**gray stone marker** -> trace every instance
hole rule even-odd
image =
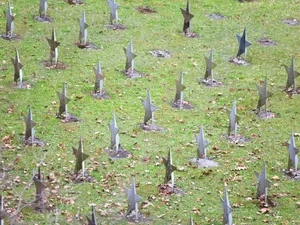
[[[4,202],[3,195],[1,195],[0,200],[0,219],[1,225],[4,225],[4,220],[8,215],[8,214],[4,208]]]
[[[173,165],[172,160],[172,156],[171,149],[169,149],[168,157],[167,159],[163,157],[162,156],[163,161],[166,171],[164,180],[164,184],[166,184],[171,180],[172,187],[172,191],[173,193],[175,188],[174,175],[174,171],[178,169]]]
[[[201,124],[200,131],[200,135],[195,135],[196,140],[198,145],[197,152],[197,160],[201,159],[199,158],[204,158],[205,160],[207,159],[206,154],[206,148],[210,143],[206,140],[204,138],[204,134],[203,127]]]
[[[36,187],[36,202],[38,206],[39,204],[38,208],[44,209],[44,199],[45,195],[44,191],[46,187],[44,183],[42,181],[42,177],[40,169],[40,167],[38,167],[38,171],[37,178],[34,174],[33,179],[34,183]]]
[[[259,93],[259,99],[257,107],[258,111],[260,111],[262,106],[266,105],[265,106],[265,110],[267,113],[267,99],[273,95],[272,93],[267,90],[267,74],[265,78],[264,85],[262,86],[255,85],[257,86],[257,89]]]
[[[110,147],[111,149],[115,149],[116,155],[119,151],[120,140],[119,135],[119,130],[117,125],[115,113],[113,113],[113,118],[111,123],[109,123],[109,127],[111,134],[111,143]]]
[[[57,93],[60,103],[58,116],[61,116],[64,112],[67,120],[68,117],[68,107],[67,105],[70,100],[71,99],[67,98],[66,93],[66,84],[64,81],[62,91],[61,93],[57,92]]]
[[[95,209],[93,205],[92,208],[91,220],[87,215],[86,217],[88,221],[88,225],[98,225],[95,213]]]
[[[29,108],[29,112],[27,116],[24,116],[25,124],[26,124],[25,141],[29,139],[31,136],[31,142],[33,146],[34,143],[34,138],[35,140],[34,133],[34,126],[36,126],[36,124],[33,120],[32,115],[32,108],[30,104]]]
[[[79,145],[78,149],[72,147],[73,151],[74,156],[75,154],[76,159],[76,163],[74,171],[74,175],[77,176],[78,176],[79,171],[82,170],[82,177],[86,176],[85,175],[85,166],[84,161],[89,157],[86,153],[85,155],[84,151],[82,137],[80,137]]]
[[[132,42],[131,40],[127,49],[125,48],[123,48],[124,51],[126,56],[125,73],[128,73],[133,74],[134,72],[134,58],[138,57],[137,56],[137,55],[133,53],[133,47]],[[130,68],[130,72],[129,70]]]
[[[291,88],[289,87],[293,86],[293,92],[296,93],[297,93],[296,80],[297,77],[300,76],[300,73],[296,71],[295,70],[294,56],[292,56],[292,58],[291,62],[290,67],[289,67],[285,65],[284,66],[288,75],[286,86],[286,89]]]
[[[98,63],[96,68],[94,68],[94,72],[96,77],[94,88],[94,93],[96,94],[99,89],[99,93],[100,97],[103,96],[104,92],[103,88],[104,84],[104,75],[103,77],[101,67],[100,60],[98,60]]]
[[[208,78],[211,78],[212,82],[213,80],[213,69],[218,65],[214,63],[213,60],[213,49],[211,49],[209,58],[207,58],[204,54],[204,56],[206,63],[206,71],[204,77],[205,80],[208,80]]]
[[[232,208],[231,208],[228,196],[227,190],[225,188],[224,193],[224,201],[221,197],[220,200],[221,198],[221,202],[223,209],[223,225],[227,225],[226,224],[230,225],[234,224],[232,222]]]
[[[5,11],[6,23],[6,37],[10,39],[11,38],[13,37],[14,27],[14,15],[13,17],[11,6],[9,0],[8,2],[8,8],[6,12]]]
[[[262,172],[260,175],[257,171],[256,173],[255,171],[258,182],[256,198],[260,198],[263,194],[264,195],[265,201],[266,206],[267,204],[267,193],[268,193],[267,189],[271,186],[272,182],[271,181],[267,179],[266,168],[266,163],[265,161],[264,166],[262,170]]]
[[[48,7],[47,0],[40,0],[39,13],[40,17],[46,17],[47,15],[47,11]]]
[[[16,51],[15,59],[13,58],[11,58],[12,63],[14,67],[14,83],[15,81],[17,85],[17,81],[19,80],[19,85],[22,89],[23,85],[23,71],[22,73],[23,64],[21,64],[17,48]]]
[[[183,92],[186,88],[183,84],[183,71],[182,73],[181,71],[179,80],[176,80],[176,93],[174,102],[178,102],[179,100],[179,108],[182,108],[183,96]]]
[[[113,21],[115,20],[116,25],[120,24],[118,22],[118,10],[116,10],[120,7],[119,6],[116,2],[115,0],[106,0],[106,1],[110,8],[110,22],[113,26]]]
[[[126,190],[128,198],[128,204],[127,215],[129,215],[133,212],[131,211],[135,211],[135,221],[138,222],[139,215],[138,206],[138,202],[139,202],[143,199],[138,195],[137,195],[136,191],[136,187],[134,177],[132,177],[132,182],[131,187],[130,189],[126,188]]]
[[[79,38],[79,43],[85,45],[87,45],[87,29],[89,26],[86,22],[86,18],[85,13],[83,10],[81,19],[78,19],[80,25]]]
[[[184,33],[188,33],[192,33],[192,29],[191,22],[190,23],[191,19],[195,16],[194,15],[190,13],[190,10],[189,1],[187,0],[187,3],[186,10],[185,10],[181,8],[181,12],[184,18],[183,31]],[[187,32],[187,29],[189,29],[189,31]]]
[[[145,111],[144,122],[145,126],[150,119],[153,124],[154,122],[153,112],[157,110],[157,107],[152,104],[151,101],[150,90],[147,90],[147,96],[146,100],[141,100],[143,104]]]
[[[246,34],[246,28],[245,26],[243,33],[243,35],[241,36],[237,34],[236,33],[237,40],[239,44],[239,48],[238,50],[237,57],[238,57],[242,54],[244,54],[244,61],[246,61],[247,49],[250,45],[251,47],[251,43],[247,41]]]
[[[296,147],[294,136],[294,135],[293,131],[290,138],[290,143],[288,145],[289,158],[288,163],[288,169],[294,169],[297,174],[298,166],[298,157],[299,149],[297,148]]]
[[[236,100],[235,99],[231,110],[230,112],[229,110],[229,123],[228,132],[228,136],[230,136],[232,130],[233,132],[234,130],[234,136],[236,140],[237,137],[237,132],[238,126],[237,124],[240,119],[240,118],[237,114],[236,104]]]
[[[60,43],[56,41],[55,29],[53,27],[52,30],[51,39],[47,37],[46,38],[48,42],[50,49],[50,57],[49,57],[52,65],[53,59],[54,57],[54,61],[56,65],[58,62],[58,47],[60,44]]]
[[[190,225],[194,225],[194,222],[192,216],[190,214]]]

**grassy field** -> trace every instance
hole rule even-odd
[[[85,215],[90,215],[91,204],[95,204],[99,224],[128,224],[121,214],[126,213],[127,201],[123,188],[131,185],[131,175],[135,175],[138,193],[143,199],[141,211],[152,224],[188,224],[191,214],[197,224],[222,224],[222,208],[220,202],[226,182],[233,213],[234,224],[300,224],[299,206],[300,196],[299,181],[290,180],[281,173],[287,167],[288,153],[284,143],[288,141],[292,130],[300,134],[300,96],[289,97],[283,90],[287,77],[283,64],[290,65],[291,55],[295,56],[296,70],[300,71],[299,26],[287,26],[282,20],[292,18],[300,19],[298,0],[261,0],[243,3],[237,1],[207,0],[190,0],[191,11],[195,16],[192,21],[193,31],[201,36],[193,39],[185,37],[181,34],[183,20],[180,9],[185,7],[186,1],[130,0],[120,0],[119,16],[121,23],[129,28],[121,31],[108,30],[103,26],[109,23],[109,8],[105,1],[88,0],[82,5],[72,6],[63,1],[48,1],[48,13],[54,23],[38,23],[34,18],[38,13],[39,1],[11,0],[15,17],[15,31],[23,39],[10,41],[0,40],[1,61],[6,61],[9,69],[0,71],[0,107],[1,173],[5,172],[5,179],[0,180],[7,209],[17,207],[18,196],[30,180],[32,171],[46,154],[41,168],[47,184],[46,194],[49,202],[60,211],[58,224],[82,224],[86,222]],[[173,163],[181,169],[175,172],[175,184],[187,194],[183,196],[163,196],[158,194],[158,185],[163,183],[164,167],[160,157],[167,156],[169,146],[173,153]],[[265,160],[267,164],[267,173],[273,184],[268,193],[278,205],[266,213],[262,213],[255,199],[256,187],[255,171],[261,171]],[[86,161],[87,169],[97,182],[74,184],[66,176],[74,171],[75,158],[72,154],[72,146],[77,147],[80,135],[84,140],[84,150],[90,156]],[[187,161],[196,155],[197,148],[194,134],[199,132],[200,125],[204,126],[205,136],[211,143],[207,150],[209,156],[221,165],[212,169],[196,169]],[[121,146],[133,154],[132,158],[111,162],[103,150],[110,145],[109,122],[115,110],[120,131]],[[243,146],[237,146],[220,137],[227,133],[228,117],[226,109],[230,109],[236,98],[240,117],[239,132],[251,141]],[[256,85],[264,80],[267,74],[270,91],[274,93],[269,102],[269,109],[277,115],[275,119],[263,120],[258,118],[252,111],[256,107],[258,99]],[[151,89],[152,102],[160,109],[155,114],[156,124],[165,128],[164,132],[146,132],[138,127],[143,120],[144,110],[140,99],[146,99],[146,89]],[[59,47],[59,61],[69,66],[66,70],[48,70],[41,63],[48,60],[49,50],[45,36],[50,37],[52,26],[56,29],[57,40],[61,43]],[[61,91],[64,80],[67,84],[67,94],[72,101],[68,104],[70,112],[81,119],[81,123],[63,123],[54,116],[59,106],[56,91]],[[32,105],[36,136],[48,144],[44,148],[25,146],[22,140],[25,129],[23,115],[28,114],[28,105]],[[221,87],[209,88],[198,84],[197,79],[202,78],[205,72],[205,62],[202,54],[209,56],[210,48],[214,48],[214,60],[218,65],[214,71],[214,77],[225,84]],[[247,60],[251,66],[237,66],[227,62],[237,54],[238,46],[235,34],[242,34],[243,28],[247,27],[248,40],[253,44],[248,50]],[[131,39],[137,56],[135,63],[136,69],[144,73],[145,77],[131,80],[119,72],[125,68],[125,58],[123,47],[127,47]],[[192,110],[179,110],[172,108],[170,103],[175,97],[175,81],[182,70],[185,74],[184,83],[187,87],[183,97],[196,107]],[[21,210],[22,224],[55,224],[54,212],[37,213],[29,205]],[[111,99],[100,101],[91,97],[95,79],[93,69],[99,58],[105,78],[104,87]],[[78,38],[79,25],[77,20],[85,10],[88,24],[88,41],[99,47],[99,50],[81,50],[74,45]],[[19,52],[25,80],[31,86],[30,90],[13,88],[13,68],[9,59],[14,56],[15,47]],[[22,196],[22,206],[35,199],[35,187],[32,183]],[[155,58],[148,52],[154,49],[171,51],[171,57],[166,59]],[[140,5],[153,7],[158,13],[152,14],[140,14],[136,9]],[[256,41],[264,36],[277,42],[276,46],[262,46]],[[206,15],[219,12],[227,17],[221,20],[212,20]],[[5,16],[0,14],[0,33],[5,33]],[[6,10],[8,2],[0,0],[1,10]],[[296,138],[296,145],[300,145],[299,134]],[[78,221],[77,214],[83,218]]]

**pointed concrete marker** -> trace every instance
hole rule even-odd
[[[228,132],[228,136],[230,136],[231,131],[235,131],[236,134],[237,132],[237,124],[240,119],[240,118],[237,114],[236,104],[236,100],[235,99],[232,107],[232,109],[233,110],[229,111],[229,123]]]
[[[46,38],[48,42],[50,49],[50,60],[52,65],[53,57],[55,60],[55,64],[57,64],[58,60],[58,47],[60,44],[60,43],[56,41],[55,29],[53,27],[52,30],[51,39],[47,37]]]
[[[247,41],[246,34],[246,28],[245,26],[243,33],[243,35],[241,36],[237,34],[236,35],[239,45],[239,49],[237,55],[238,58],[241,54],[244,54],[244,61],[246,61],[247,49],[250,45],[251,47],[251,43]]]
[[[31,104],[29,108],[29,112],[27,116],[28,117],[24,116],[24,118],[26,125],[25,140],[28,140],[31,136],[31,141],[33,145],[34,141],[34,126],[36,126],[36,124],[32,119],[32,111]]]
[[[36,201],[37,203],[41,203],[41,208],[44,209],[44,199],[45,195],[44,191],[46,187],[44,183],[42,182],[42,178],[40,170],[40,167],[38,167],[38,177],[34,176],[33,175],[33,180],[36,187]]]
[[[214,63],[213,60],[213,49],[211,49],[209,58],[207,58],[204,54],[204,56],[206,63],[206,71],[204,77],[205,81],[206,80],[210,77],[212,81],[213,79],[213,69],[218,65]]]
[[[294,167],[295,172],[297,172],[298,168],[298,157],[299,149],[297,148],[296,147],[294,136],[294,135],[293,131],[290,138],[290,143],[288,145],[289,158],[288,165],[288,169],[292,169]]]
[[[221,198],[221,202],[223,209],[223,225],[232,225],[232,208],[231,208],[228,196],[227,190],[225,188],[224,193],[224,201],[221,197],[220,200]]]
[[[118,23],[118,13],[117,8],[118,10],[119,6],[116,2],[115,0],[106,0],[106,1],[110,8],[110,23],[113,24],[114,19],[116,23],[117,25]]]
[[[134,58],[138,57],[137,56],[137,55],[133,53],[133,47],[132,42],[131,40],[127,49],[125,48],[123,48],[126,56],[125,73],[127,73],[130,68],[132,74],[134,71]]]
[[[47,11],[48,7],[47,0],[40,0],[39,13],[41,18],[42,17],[46,17],[47,15]]]
[[[300,77],[300,73],[296,71],[295,70],[294,56],[292,56],[291,64],[290,67],[287,67],[285,64],[284,66],[288,75],[288,77],[286,85],[286,89],[287,89],[292,86],[293,86],[293,92],[296,92],[297,90],[296,83],[296,79],[299,75]]]
[[[100,61],[99,59],[98,61],[97,68],[94,68],[94,72],[96,77],[94,88],[94,92],[96,93],[99,88],[100,94],[101,97],[103,94],[104,77],[102,74],[101,66]]]
[[[17,82],[19,79],[20,87],[24,86],[23,85],[23,71],[22,73],[23,64],[21,64],[17,48],[16,51],[15,59],[13,58],[11,58],[12,63],[14,67],[14,82],[18,83]]]
[[[187,88],[183,85],[183,71],[182,73],[181,71],[179,80],[176,80],[176,93],[174,102],[180,101],[180,108],[182,108],[183,95],[183,91]]]
[[[88,221],[88,225],[98,225],[95,213],[95,209],[93,205],[92,207],[92,211],[91,220],[87,215],[86,217]]]
[[[67,98],[66,93],[66,83],[63,83],[62,93],[57,92],[58,97],[60,102],[59,110],[59,114],[57,115],[61,116],[64,111],[67,119],[68,113],[68,109],[67,105],[70,100],[71,99]]]
[[[6,37],[13,37],[14,27],[14,15],[13,17],[11,6],[9,0],[8,2],[8,8],[6,12],[5,11],[6,23]]]
[[[109,126],[111,134],[111,143],[110,147],[111,149],[115,149],[116,153],[117,154],[119,150],[120,139],[119,136],[119,131],[116,121],[116,117],[114,112],[113,114],[113,118],[111,123],[109,123]]]
[[[172,164],[172,158],[171,149],[169,149],[168,157],[166,160],[163,156],[163,161],[166,171],[164,180],[164,184],[167,184],[171,179],[172,185],[172,192],[174,192],[175,185],[174,184],[174,174],[173,172],[178,169]]]
[[[74,174],[77,176],[80,170],[82,170],[82,175],[84,178],[85,174],[85,169],[84,160],[85,160],[89,157],[88,155],[84,153],[82,137],[80,137],[79,145],[78,149],[72,147],[73,151],[74,156],[75,154],[76,159],[76,163],[74,171]]]
[[[187,33],[187,29],[189,29],[189,33],[192,33],[191,26],[191,21],[190,23],[191,19],[195,16],[194,15],[190,13],[190,9],[189,2],[188,0],[187,3],[186,10],[182,9],[181,8],[181,12],[184,18],[183,31],[183,32]]]
[[[200,135],[195,135],[198,146],[197,153],[197,159],[203,158],[206,159],[206,148],[210,143],[206,140],[204,138],[204,133],[202,125],[201,126],[200,131]]]
[[[266,168],[266,163],[265,161],[263,169],[261,174],[260,174],[256,172],[256,176],[258,181],[258,184],[256,198],[258,198],[262,196],[263,195],[265,195],[265,199],[267,196],[267,188],[269,188],[270,187],[272,183],[271,181],[267,179]]]
[[[1,194],[0,201],[0,217],[1,225],[4,225],[4,220],[8,215],[8,214],[4,209],[4,200],[2,195]]]
[[[267,113],[267,99],[273,95],[272,93],[267,90],[267,74],[265,78],[264,85],[262,86],[258,86],[257,84],[257,89],[259,93],[259,99],[257,107],[258,110],[261,110],[261,107],[265,105],[265,109]]]
[[[136,191],[136,187],[134,177],[132,177],[132,181],[131,188],[129,189],[126,188],[128,199],[128,204],[127,215],[131,214],[132,211],[135,211],[135,220],[137,223],[139,215],[138,214],[138,202],[139,202],[143,199],[138,195],[137,195]]]
[[[194,221],[191,215],[190,216],[190,225],[194,225]]]
[[[87,29],[89,26],[86,22],[86,18],[84,10],[82,13],[82,18],[80,19],[78,19],[80,26],[79,36],[79,40],[80,44],[82,44],[86,45],[87,43]]]
[[[150,90],[148,90],[147,93],[147,98],[146,100],[142,100],[143,105],[145,110],[144,122],[145,126],[150,119],[151,119],[153,124],[154,119],[153,116],[153,112],[157,110],[157,107],[153,105],[152,105],[151,101]]]

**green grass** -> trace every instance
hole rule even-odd
[[[267,221],[271,224],[298,224],[300,219],[296,202],[300,199],[299,182],[292,181],[283,176],[281,172],[287,165],[287,148],[281,144],[289,139],[291,131],[300,132],[299,121],[299,96],[289,97],[282,90],[286,81],[286,73],[282,64],[290,65],[291,55],[295,55],[296,69],[300,70],[299,26],[289,27],[281,21],[287,18],[299,18],[298,1],[264,0],[242,4],[235,0],[229,1],[195,0],[191,1],[193,31],[201,36],[197,39],[187,39],[180,34],[183,20],[179,8],[185,8],[185,1],[132,0],[120,1],[119,17],[121,23],[130,29],[122,31],[107,30],[103,26],[109,22],[109,9],[105,1],[87,0],[85,5],[71,6],[62,1],[49,1],[49,16],[55,20],[50,24],[36,22],[34,18],[38,13],[38,2],[30,0],[11,1],[15,15],[15,32],[23,37],[21,41],[0,41],[0,55],[8,64],[8,70],[0,72],[0,137],[11,136],[11,149],[2,148],[2,163],[5,168],[12,168],[6,174],[9,181],[20,175],[21,183],[12,182],[13,190],[4,190],[4,196],[9,207],[16,207],[16,194],[20,192],[30,178],[32,171],[45,152],[41,148],[24,146],[22,140],[24,129],[23,114],[27,114],[28,105],[32,105],[34,120],[38,124],[35,128],[36,136],[46,142],[48,152],[42,169],[44,176],[56,177],[54,182],[47,182],[47,196],[55,189],[57,193],[51,195],[51,203],[60,210],[59,224],[67,224],[67,218],[73,218],[72,224],[76,224],[75,214],[80,210],[82,216],[90,214],[90,204],[96,204],[98,218],[104,224],[126,224],[126,220],[119,220],[127,205],[123,187],[130,185],[131,175],[135,175],[138,193],[146,201],[149,196],[156,196],[155,200],[150,200],[153,205],[140,210],[152,220],[152,224],[188,224],[190,214],[200,224],[222,224],[222,210],[219,197],[223,197],[224,185],[226,181],[231,204],[240,206],[232,209],[234,224],[262,224]],[[263,161],[267,161],[267,171],[269,179],[277,175],[280,179],[270,188],[269,193],[278,204],[269,214],[261,214],[255,200],[247,201],[249,197],[255,197],[256,187],[255,171],[262,171]],[[91,156],[85,163],[98,183],[73,184],[65,181],[65,175],[73,172],[74,158],[71,147],[77,145],[81,135],[84,139],[85,152]],[[202,124],[211,144],[208,148],[208,156],[213,158],[221,165],[208,175],[203,174],[204,170],[196,169],[189,165],[188,159],[196,156],[196,143],[193,136]],[[157,186],[163,182],[164,168],[159,158],[167,155],[168,147],[172,147],[174,164],[185,169],[174,173],[177,186],[186,192],[186,196],[159,196]],[[133,158],[111,162],[102,149],[109,146],[110,136],[108,125],[114,110],[116,113],[122,146],[133,154]],[[226,109],[230,109],[235,98],[240,108],[237,113],[241,116],[240,133],[251,138],[251,142],[242,147],[230,144],[220,136],[227,132],[228,118]],[[269,89],[275,94],[269,101],[269,108],[280,117],[270,120],[259,120],[251,111],[256,107],[258,96],[255,86],[268,74]],[[144,112],[140,98],[146,98],[146,89],[151,89],[152,102],[160,109],[155,114],[157,124],[165,128],[165,133],[146,133],[137,126],[143,121]],[[58,108],[56,91],[61,91],[63,81],[67,82],[67,93],[70,98],[69,111],[80,118],[83,122],[72,124],[64,124],[54,117]],[[50,37],[52,25],[56,30],[57,40],[61,43],[59,47],[59,61],[69,65],[65,71],[44,69],[42,62],[48,60],[49,49],[45,37]],[[197,79],[203,77],[205,69],[203,54],[208,56],[210,48],[214,48],[214,59],[218,66],[214,71],[215,77],[226,85],[218,88],[207,88],[197,83]],[[247,60],[253,65],[244,67],[232,65],[227,61],[237,53],[236,33],[241,34],[245,25],[251,46],[248,50]],[[138,56],[135,61],[135,68],[148,76],[134,80],[127,79],[118,71],[123,70],[125,62],[123,47],[127,47],[132,38],[134,51]],[[194,105],[195,109],[187,111],[173,109],[170,104],[175,95],[175,81],[181,70],[185,72],[184,82],[187,88],[183,97]],[[103,101],[94,100],[90,95],[94,82],[93,68],[100,59],[105,79],[105,88],[111,98]],[[25,80],[33,87],[29,90],[12,89],[13,69],[9,59],[14,56],[15,47],[19,50]],[[79,27],[78,23],[82,10],[86,12],[88,27],[88,39],[100,50],[80,50],[73,44],[77,41]],[[21,210],[26,224],[54,224],[54,212],[39,214],[34,212],[30,206]],[[153,49],[167,49],[173,56],[167,59],[154,58],[147,52]],[[143,15],[134,10],[140,5],[149,6],[157,10],[157,14]],[[265,48],[255,41],[265,36],[276,41],[278,45]],[[35,189],[33,185],[24,193],[23,200],[27,202],[34,200]],[[226,16],[225,20],[211,20],[205,15],[218,12]],[[1,13],[0,18],[1,33],[5,28],[5,17]],[[248,166],[244,171],[232,171],[239,166]],[[6,10],[6,1],[0,0],[1,9]],[[67,198],[74,198],[74,202],[70,205]],[[106,212],[107,216],[100,216],[100,210]],[[217,146],[221,151],[212,150],[212,146]],[[149,162],[144,161],[144,157],[151,157]],[[9,107],[13,107],[13,113],[8,113]],[[109,173],[114,179],[107,180]],[[300,145],[298,136],[295,141]],[[12,163],[18,158],[18,163]]]

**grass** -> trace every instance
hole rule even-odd
[[[283,176],[281,172],[287,165],[287,149],[281,144],[289,140],[291,131],[299,132],[299,96],[290,97],[283,91],[287,76],[282,64],[290,65],[291,55],[295,55],[296,67],[300,71],[300,51],[298,43],[299,29],[285,24],[281,20],[288,18],[300,18],[296,6],[298,1],[262,0],[249,3],[215,0],[191,1],[193,31],[201,36],[197,39],[188,39],[180,34],[183,20],[179,9],[185,7],[185,1],[130,0],[117,2],[121,5],[119,11],[120,23],[130,28],[122,31],[105,30],[104,25],[109,22],[109,8],[104,1],[89,0],[83,5],[71,6],[63,1],[49,1],[49,16],[55,20],[50,24],[36,22],[33,17],[38,15],[38,3],[31,0],[11,1],[15,15],[15,32],[23,38],[19,41],[0,41],[0,55],[8,64],[8,70],[1,71],[0,82],[0,124],[1,138],[4,146],[4,137],[9,136],[11,149],[2,147],[2,166],[10,171],[6,172],[9,182],[19,176],[21,182],[11,182],[12,190],[3,187],[5,200],[9,207],[16,207],[16,197],[30,178],[31,172],[47,149],[47,155],[42,168],[43,174],[54,179],[47,181],[47,192],[50,202],[61,211],[58,224],[68,224],[67,220],[72,219],[72,224],[82,224],[85,220],[77,222],[75,216],[79,211],[82,216],[90,214],[90,204],[96,204],[97,215],[103,224],[126,224],[126,220],[119,220],[126,211],[126,199],[122,188],[130,185],[131,175],[135,175],[138,193],[145,202],[151,200],[152,205],[140,210],[155,224],[187,224],[191,214],[198,224],[222,224],[222,210],[219,197],[223,197],[224,182],[227,186],[231,204],[237,206],[233,208],[234,224],[299,224],[300,218],[296,202],[300,199],[299,182],[292,181]],[[256,182],[254,171],[262,171],[263,161],[267,161],[268,178],[278,176],[279,180],[274,180],[269,193],[278,204],[270,213],[261,214],[255,200],[246,200],[255,196]],[[67,182],[65,175],[72,172],[75,165],[71,147],[76,147],[81,135],[84,139],[85,152],[91,156],[85,163],[98,183],[75,184]],[[186,196],[159,196],[157,186],[163,182],[164,170],[159,158],[167,155],[168,147],[172,148],[174,164],[184,170],[175,172],[176,185],[186,192]],[[194,137],[201,124],[211,144],[208,148],[208,156],[213,158],[221,165],[205,175],[203,170],[194,168],[188,164],[188,159],[196,156],[196,144]],[[133,154],[133,158],[111,162],[102,149],[109,146],[110,136],[108,124],[115,110],[122,146]],[[231,144],[219,137],[227,132],[228,118],[226,109],[230,109],[235,98],[239,107],[238,113],[241,117],[239,133],[251,138],[251,142],[242,147]],[[269,89],[275,94],[269,101],[269,109],[279,116],[268,121],[259,119],[251,112],[256,106],[258,98],[256,86],[268,74]],[[167,130],[160,133],[146,133],[137,126],[143,121],[144,113],[140,98],[146,98],[146,89],[151,89],[152,102],[160,109],[155,114],[157,124]],[[24,146],[22,140],[24,129],[23,114],[27,114],[28,105],[32,105],[34,120],[38,124],[35,128],[36,136],[49,144],[43,149]],[[56,91],[61,91],[63,81],[67,81],[67,93],[70,98],[69,111],[81,119],[80,123],[64,124],[54,117],[58,108]],[[52,25],[56,28],[57,40],[61,43],[59,47],[59,61],[69,66],[63,71],[45,69],[41,62],[48,60],[49,49],[45,37],[50,37]],[[214,71],[215,77],[226,85],[218,88],[207,88],[197,83],[197,79],[203,77],[205,69],[203,54],[208,56],[210,48],[214,48],[214,59],[218,66]],[[236,33],[241,34],[246,25],[248,38],[252,45],[248,50],[247,60],[252,64],[246,67],[232,65],[227,61],[237,53]],[[127,47],[132,38],[134,51],[138,56],[135,61],[136,68],[148,76],[134,80],[127,79],[118,71],[123,70],[125,62],[123,47]],[[195,109],[189,111],[175,110],[169,105],[175,95],[175,81],[181,70],[185,72],[184,82],[187,88],[183,97],[194,105]],[[99,58],[105,78],[105,88],[111,98],[104,101],[95,100],[90,96],[94,83],[93,67]],[[9,59],[14,56],[15,47],[19,50],[25,80],[32,86],[30,90],[12,89],[13,69]],[[77,41],[79,27],[78,23],[82,10],[86,11],[89,41],[98,46],[100,50],[80,50],[73,44]],[[21,211],[26,224],[54,224],[54,213],[35,213],[30,206]],[[167,49],[173,56],[167,59],[154,58],[147,52],[154,49]],[[278,45],[264,48],[256,40],[266,36],[276,41]],[[141,5],[150,6],[159,13],[146,15],[138,13],[135,8]],[[34,199],[34,185],[24,192],[23,201],[28,202]],[[211,13],[221,13],[228,18],[221,20],[210,20],[206,15]],[[1,33],[5,28],[5,16],[0,15]],[[6,1],[0,0],[1,10],[6,10]],[[238,166],[246,166],[247,170],[235,171]],[[298,136],[295,143],[300,144]]]

